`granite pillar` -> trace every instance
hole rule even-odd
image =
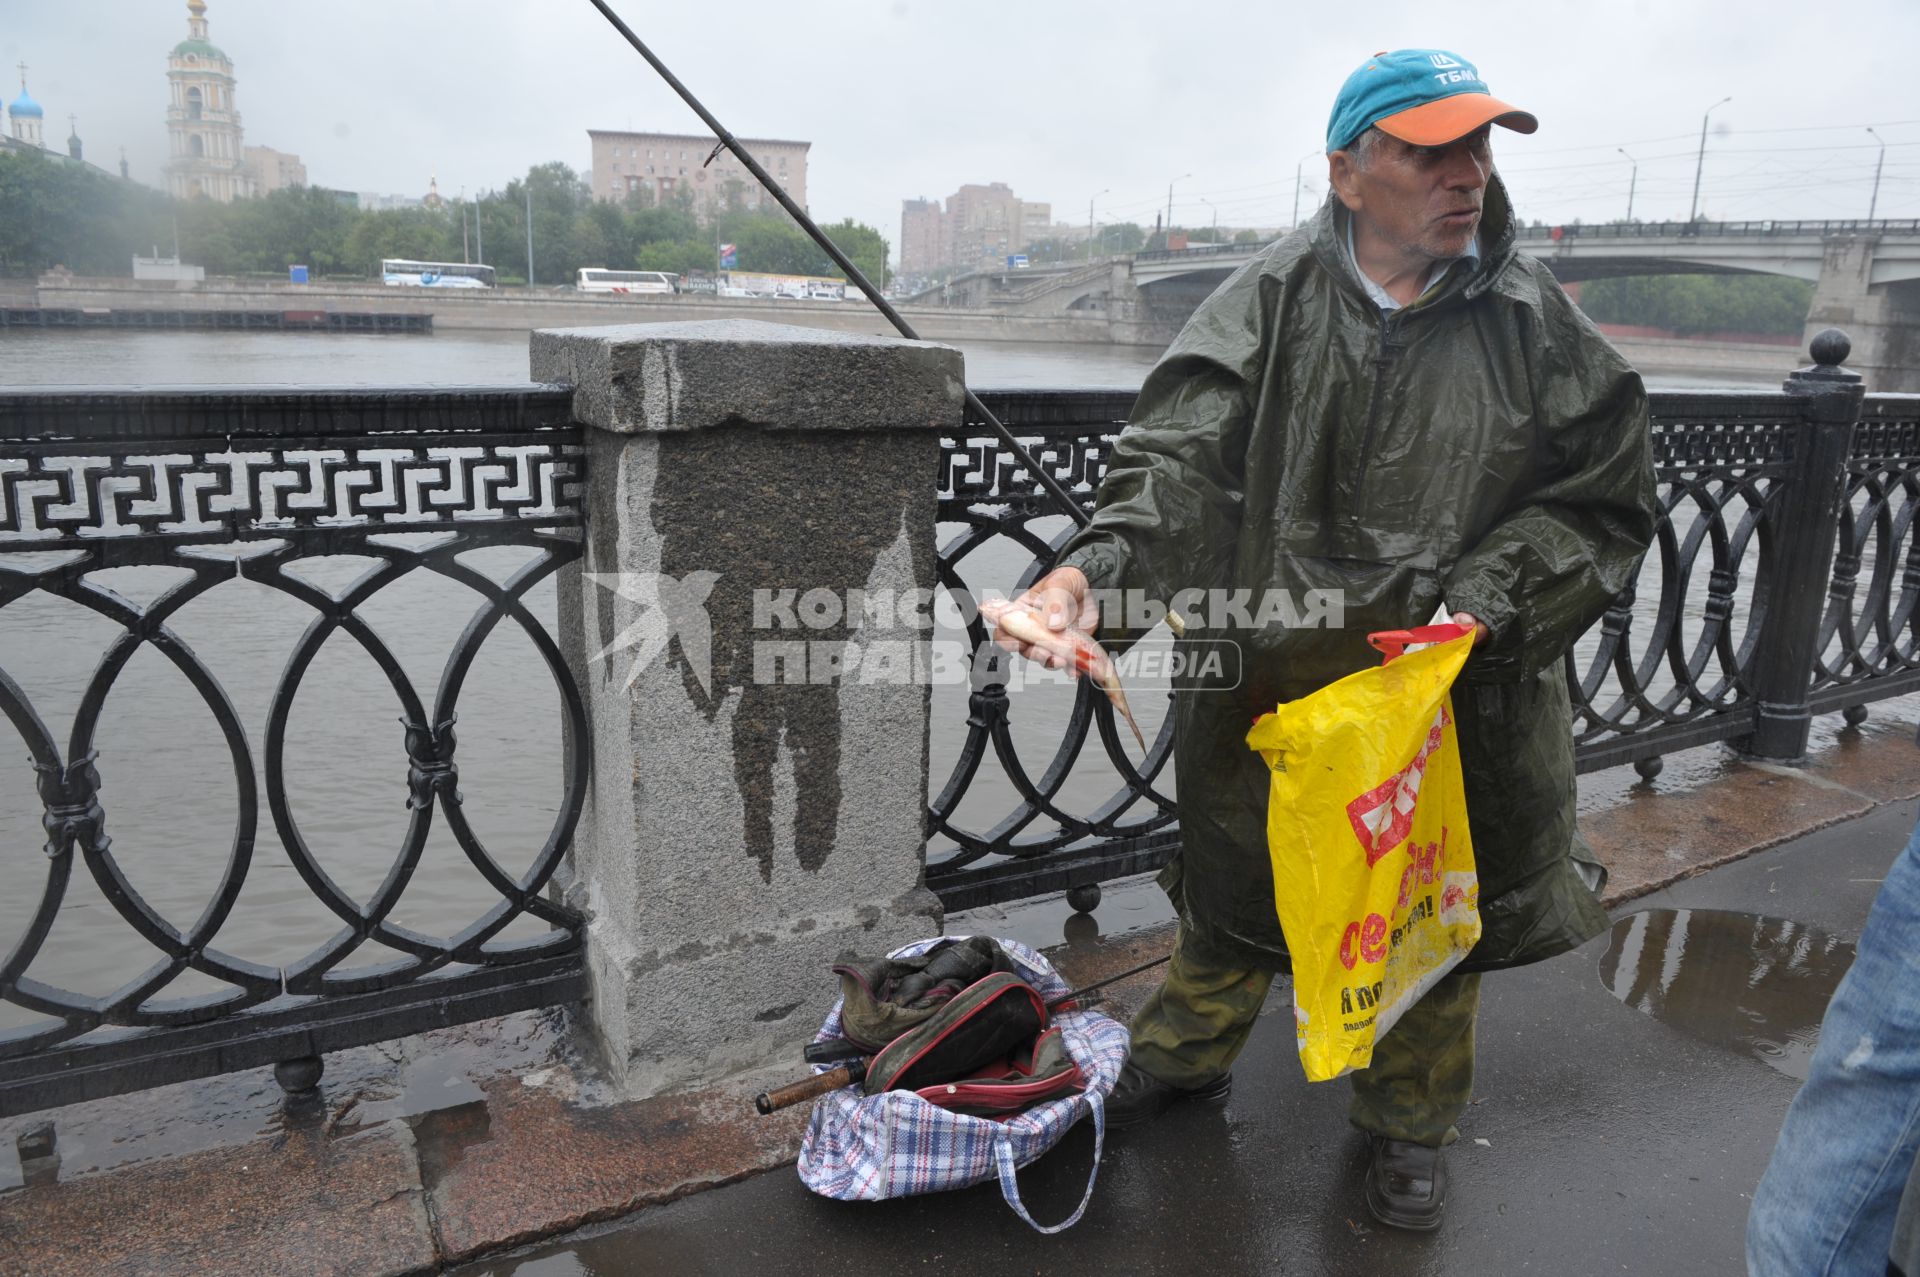
[[[961,422],[962,357],[949,347],[747,321],[720,321],[541,331],[532,336],[532,377],[574,386],[574,417],[586,426],[588,518],[581,567],[559,585],[561,636],[591,712],[592,791],[561,884],[567,900],[588,911],[593,1029],[616,1073],[635,1096],[685,1088],[772,1063],[794,1064],[834,993],[830,964],[940,932],[939,904],[923,884],[930,689],[925,673],[932,624],[922,603],[935,585],[936,488],[941,431]]]

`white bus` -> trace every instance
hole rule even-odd
[[[618,270],[603,268],[579,268],[576,289],[582,292],[671,294],[679,291],[674,275],[656,271]]]
[[[381,266],[384,283],[389,286],[419,286],[449,288],[493,288],[495,283],[494,267],[480,264],[431,262],[396,259],[385,259]]]

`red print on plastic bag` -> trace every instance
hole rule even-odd
[[[1354,833],[1364,850],[1370,867],[1408,837],[1428,757],[1440,746],[1444,727],[1449,720],[1443,706],[1415,758],[1402,770],[1349,803],[1346,810]]]

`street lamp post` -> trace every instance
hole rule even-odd
[[[1704,114],[1696,163],[1696,175],[1692,203],[1688,220],[1690,224],[1697,218],[1698,202],[1704,156],[1704,146],[1706,138],[1708,123],[1711,111],[1731,100],[1731,95],[1710,106]]]
[[[1877,196],[1884,159],[1885,143],[1870,125],[1866,131],[1876,139],[1880,146],[1880,151],[1877,160],[1869,212],[1868,221],[1872,221],[1877,210]]]
[[[481,198],[477,192],[474,207],[475,257],[477,263],[484,265],[484,234],[481,216]]]
[[[1202,197],[1196,197],[1213,212],[1212,238],[1210,242],[1216,245],[1219,243],[1218,236],[1218,209],[1212,202]]]
[[[534,285],[535,280],[533,259],[533,233],[531,191],[531,180],[526,185],[526,220],[527,242],[527,283],[530,288]]]
[[[1087,245],[1087,262],[1091,264],[1093,253],[1094,201],[1101,196],[1110,192],[1110,188],[1089,197],[1089,215]]]
[[[1174,184],[1178,181],[1188,179],[1193,175],[1189,173],[1170,180],[1166,218],[1164,232],[1170,241],[1172,226],[1172,205]]]
[[[1634,194],[1637,181],[1637,160],[1623,149],[1616,147],[1618,152],[1630,160],[1631,164],[1629,195],[1627,204],[1626,221],[1631,223]]]

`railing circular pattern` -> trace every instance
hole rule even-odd
[[[44,811],[46,871],[37,904],[0,965],[0,998],[45,1018],[0,1033],[0,1061],[18,1059],[109,1027],[155,1030],[233,1020],[284,997],[311,999],[317,1024],[333,998],[403,987],[454,965],[480,971],[531,963],[552,979],[552,958],[580,953],[584,920],[546,892],[582,814],[590,772],[585,704],[556,640],[526,606],[527,593],[579,558],[581,452],[564,393],[476,388],[409,392],[309,391],[20,394],[0,395],[0,429],[11,440],[0,465],[0,609],[37,589],[80,605],[119,627],[84,685],[65,752],[19,683],[0,667],[0,709],[26,744]],[[168,919],[129,880],[111,851],[110,818],[100,799],[103,772],[138,764],[138,755],[98,748],[100,713],[129,662],[144,646],[162,655],[192,686],[226,743],[236,816],[224,864],[197,917],[185,925]],[[383,880],[362,902],[322,868],[294,819],[285,758],[288,716],[315,655],[333,633],[349,637],[381,672],[402,708],[393,761],[405,780],[404,830]],[[554,820],[522,874],[510,874],[468,821],[459,792],[454,725],[471,663],[505,620],[533,646],[558,692],[564,757]],[[168,623],[213,587],[239,577],[299,601],[315,613],[272,690],[260,783],[245,729],[217,675]],[[215,947],[257,858],[260,788],[279,842],[310,894],[345,925],[330,939],[281,967],[247,961]],[[139,975],[96,997],[29,976],[69,892],[78,858],[118,917],[156,957]],[[416,570],[461,584],[479,600],[447,656],[429,703],[421,700],[389,647],[357,608]],[[437,816],[495,899],[447,935],[428,935],[393,922]],[[185,577],[139,606],[92,579],[99,570],[143,565],[185,570]],[[336,596],[288,570],[307,556],[364,556],[376,564]],[[460,561],[469,550],[510,546],[529,554],[503,583]],[[165,999],[166,986],[189,969],[221,983],[213,992]],[[372,944],[402,956],[343,971],[340,966]],[[503,942],[501,931],[523,917],[545,924],[545,934]],[[463,985],[435,979],[440,998]]]
[[[939,582],[964,619],[968,651],[1002,663],[977,673],[969,695],[966,734],[953,767],[929,805],[929,882],[948,893],[974,870],[1014,861],[1041,862],[1068,850],[1170,835],[1176,810],[1173,797],[1155,784],[1172,760],[1173,726],[1169,715],[1137,763],[1134,745],[1106,700],[1086,679],[1076,680],[1073,702],[1061,733],[1040,760],[1024,757],[1012,730],[1014,706],[1007,694],[1004,655],[993,648],[961,568],[969,556],[993,542],[1009,542],[1021,552],[1022,565],[1013,580],[982,583],[1011,590],[1025,589],[1050,568],[1071,527],[1048,538],[1031,525],[1060,517],[1036,482],[982,427],[944,441],[939,520],[956,531],[938,553]],[[1035,458],[1090,510],[1111,440],[1121,427],[1132,393],[1010,392],[990,395],[989,403]],[[1087,810],[1070,810],[1061,803],[1061,791],[1096,734],[1104,758],[1118,777],[1117,787]],[[984,828],[962,826],[955,815],[990,756],[1013,789],[1014,804]]]

